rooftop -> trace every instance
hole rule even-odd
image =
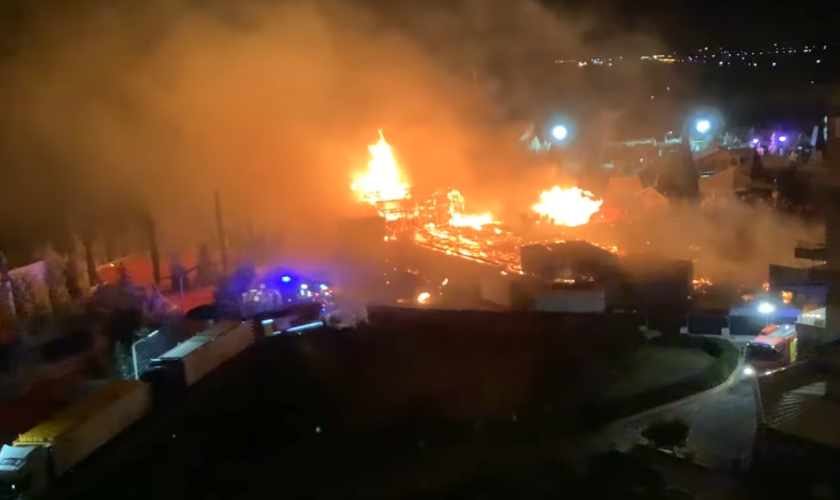
[[[193,352],[197,350],[207,343],[213,340],[204,336],[196,336],[179,344],[170,350],[159,356],[159,359],[180,359],[186,357]]]

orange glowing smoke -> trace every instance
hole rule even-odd
[[[392,153],[392,148],[385,140],[381,130],[379,132],[380,138],[377,144],[368,146],[372,158],[368,164],[367,172],[356,177],[351,185],[351,189],[359,195],[360,200],[374,204],[381,201],[400,200],[406,198],[410,186],[402,180],[401,173]]]
[[[549,219],[556,225],[560,225],[572,227],[578,226],[588,223],[592,215],[598,212],[603,202],[594,198],[593,194],[576,187],[570,188],[562,188],[555,186],[550,190],[542,192],[540,196],[540,203],[535,204],[532,208],[536,213]]]

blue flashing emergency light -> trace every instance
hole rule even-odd
[[[283,276],[281,279],[281,280],[283,283],[287,283],[291,282],[291,277],[289,276]]]
[[[323,321],[317,321],[297,326],[292,327],[285,330],[288,333],[294,333],[316,328],[323,327]]]

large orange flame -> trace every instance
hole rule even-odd
[[[391,147],[385,140],[381,130],[379,130],[380,140],[374,145],[368,146],[372,158],[368,164],[367,172],[355,177],[350,189],[359,194],[360,200],[375,204],[380,201],[400,200],[406,197],[410,186],[403,181],[400,170],[393,156]]]
[[[472,227],[479,230],[484,225],[491,224],[495,222],[492,214],[490,213],[466,215],[458,213],[455,213],[449,222],[450,225],[456,227]]]
[[[450,215],[449,225],[455,227],[470,227],[481,230],[482,226],[496,222],[493,214],[489,212],[481,214],[467,214],[463,213],[463,209],[465,202],[463,197],[458,190],[453,190],[448,193],[450,203],[450,207],[449,211]]]
[[[572,227],[578,226],[588,223],[592,215],[598,212],[604,200],[596,200],[591,192],[585,191],[575,187],[565,189],[555,186],[550,190],[542,192],[540,196],[540,203],[535,204],[532,208],[536,213],[549,219],[556,225],[560,225]]]

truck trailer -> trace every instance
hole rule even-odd
[[[99,448],[139,420],[151,410],[151,398],[147,384],[136,381],[113,380],[92,382],[85,395],[44,422],[18,437],[11,445],[4,445],[0,451],[0,499],[25,499],[40,495],[59,477],[67,473]]]
[[[152,361],[150,368],[144,376],[157,386],[156,390],[165,389],[165,393],[177,392],[192,386],[225,362],[239,354],[255,341],[250,322],[234,321],[222,321],[215,324],[211,329],[180,344]]]

